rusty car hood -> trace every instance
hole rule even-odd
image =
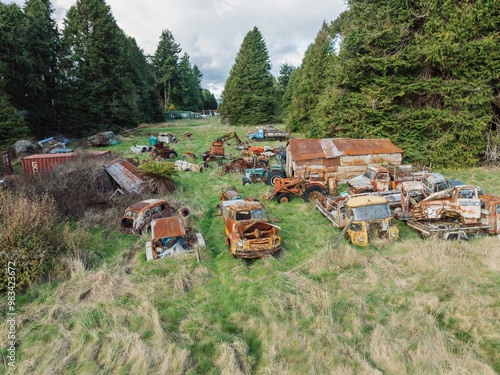
[[[347,180],[346,182],[350,185],[357,190],[359,190],[372,189],[373,187],[371,180],[363,175],[361,175]]]

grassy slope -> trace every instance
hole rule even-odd
[[[208,245],[200,265],[191,257],[180,257],[146,263],[143,248],[146,237],[139,237],[136,241],[111,233],[93,232],[91,246],[97,246],[106,261],[96,270],[86,271],[78,259],[72,259],[71,277],[65,282],[41,285],[19,299],[25,303],[20,313],[18,363],[15,373],[114,374],[164,373],[213,374],[331,374],[477,373],[488,374],[500,373],[499,294],[500,246],[497,238],[491,237],[463,243],[420,240],[416,234],[401,225],[401,240],[393,245],[377,242],[362,250],[343,243],[338,250],[329,248],[339,233],[313,206],[296,199],[284,206],[269,201],[266,206],[273,221],[281,226],[285,251],[280,258],[262,259],[250,264],[231,258],[224,243],[222,218],[216,216],[219,188],[236,186],[243,196],[263,197],[268,188],[264,185],[241,186],[241,175],[220,176],[216,167],[200,173],[184,172],[176,179],[179,187],[171,199],[187,204],[193,213],[194,224],[202,231]],[[200,122],[177,122],[158,126],[181,137],[187,130],[194,133],[193,140],[179,142],[174,147],[180,154],[186,150],[201,154],[215,137],[236,130],[242,139],[247,130]],[[446,176],[481,185],[486,192],[500,194],[500,170],[474,169],[444,172]],[[149,135],[158,133],[156,129],[143,131],[112,149],[125,152],[134,143],[147,144]],[[0,332],[7,332],[5,318],[0,325]]]

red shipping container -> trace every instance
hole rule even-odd
[[[37,154],[28,156],[21,159],[22,172],[26,175],[35,175],[43,171],[50,171],[54,166],[59,165],[77,156],[100,157],[111,154],[111,151],[100,151],[96,152],[90,152],[81,154],[79,153],[71,153],[49,154]]]

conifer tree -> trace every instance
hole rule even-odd
[[[172,84],[176,73],[178,62],[178,55],[182,50],[179,44],[175,42],[173,35],[170,30],[163,30],[157,48],[153,57],[153,63],[157,84],[157,88],[161,94],[163,101],[163,110],[167,111],[171,102]]]
[[[16,5],[12,4],[8,5],[0,4],[0,74],[4,82],[3,90],[8,96],[11,105],[21,111],[28,122],[32,133],[39,137],[49,134],[52,130],[57,130],[55,105],[56,99],[56,88],[58,76],[58,63],[57,59],[59,40],[59,36],[55,22],[52,18],[53,11],[48,0],[27,0],[24,7],[24,12]]]
[[[64,112],[66,124],[66,129],[79,134],[113,129],[134,126],[137,120],[137,103],[138,97],[135,91],[135,86],[127,74],[126,37],[122,30],[118,27],[109,7],[104,0],[79,0],[69,10],[64,21],[65,25],[62,42],[63,55],[62,68],[64,75]]]
[[[275,114],[276,102],[276,93],[274,85],[274,79],[270,73],[271,67],[270,59],[265,42],[258,28],[256,26],[245,36],[224,88],[220,109],[222,121],[228,122],[232,125],[253,124],[261,124],[270,122]]]
[[[329,29],[326,23],[323,24],[315,39],[314,43],[310,45],[305,54],[303,61],[294,78],[293,89],[287,115],[287,126],[294,131],[309,131],[317,137],[320,133],[313,122],[313,113],[319,99],[320,95],[326,87],[328,66],[331,62],[333,58],[332,49],[332,40]]]
[[[499,22],[498,3],[482,0],[471,3],[448,0],[440,2],[409,2],[349,0],[349,9],[330,25],[333,40],[339,41],[338,57],[329,62],[327,86],[317,98],[307,132],[317,134],[316,128],[326,135],[362,138],[389,137],[399,146],[403,148],[408,159],[448,166],[474,165],[485,155],[487,133],[496,126],[494,119],[498,118],[499,108],[498,103],[500,75]],[[298,124],[305,116],[297,110],[291,120]]]

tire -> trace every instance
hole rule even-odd
[[[246,186],[253,184],[251,183],[253,182],[249,179],[245,178],[244,180],[243,178],[243,185]]]
[[[266,168],[268,166],[268,162],[265,160],[259,160],[257,163],[257,168]]]
[[[266,184],[273,186],[275,185],[277,179],[285,178],[285,173],[282,171],[270,171],[268,174],[266,181]]]
[[[311,185],[306,188],[303,196],[304,200],[309,202],[314,201],[321,198],[326,195],[326,190],[323,188],[319,186],[315,185]]]
[[[176,152],[174,151],[170,151],[166,154],[166,158],[169,159],[173,159],[177,157],[178,156]]]
[[[290,201],[290,197],[289,194],[285,193],[284,193],[277,195],[277,201],[279,204],[288,202]]]

